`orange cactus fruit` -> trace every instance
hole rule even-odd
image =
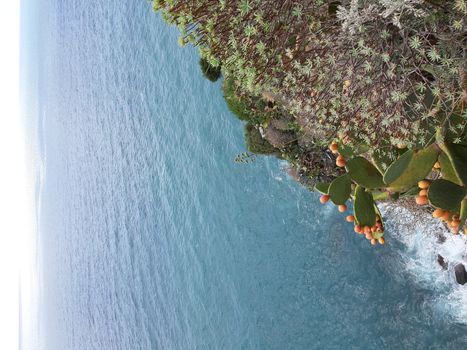
[[[320,203],[323,204],[327,203],[329,201],[330,197],[329,195],[322,195],[320,198]]]
[[[423,189],[427,189],[430,185],[430,182],[426,180],[423,180],[418,182],[418,187],[423,190]]]
[[[459,227],[453,227],[452,226],[451,231],[453,234],[458,234],[459,232]]]
[[[385,243],[385,241],[384,237],[380,237],[378,240],[378,242],[382,245],[386,244]]]
[[[378,241],[377,240],[373,238],[374,239],[371,239],[370,243],[371,241],[371,245],[376,245]]]
[[[421,190],[420,189],[419,196],[425,196],[426,198],[427,194],[427,190],[425,189]]]
[[[360,225],[356,225],[354,228],[355,233],[360,234],[364,233],[363,232],[363,230],[361,226]]]
[[[450,222],[450,226],[454,228],[459,228],[460,224],[460,221],[458,220],[453,220]]]
[[[354,222],[355,220],[354,216],[353,215],[349,215],[346,217],[346,221],[349,222]]]
[[[441,218],[443,216],[444,212],[442,209],[438,208],[433,211],[432,216],[435,218]]]
[[[334,142],[330,144],[329,149],[330,149],[333,154],[334,152],[334,154],[338,152],[338,144],[335,142]]]
[[[451,215],[448,211],[444,211],[442,216],[439,218],[443,221],[448,221],[450,219]]]
[[[346,163],[345,160],[336,160],[336,165],[339,167],[345,167]]]
[[[347,210],[347,206],[344,204],[338,206],[338,211],[342,213],[343,213]]]
[[[419,205],[424,205],[428,204],[428,200],[427,196],[417,196],[416,199],[416,203]]]

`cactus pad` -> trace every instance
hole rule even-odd
[[[443,179],[450,181],[459,185],[462,185],[462,183],[447,154],[443,152],[444,153],[441,153],[439,157],[439,161],[441,169],[441,172]]]
[[[434,143],[426,148],[418,151],[414,151],[410,162],[403,173],[394,181],[389,184],[389,187],[394,191],[399,191],[404,190],[410,188],[419,181],[423,179],[431,172],[432,168],[438,157],[439,149]]]
[[[385,171],[383,179],[386,184],[392,183],[396,180],[405,172],[409,165],[413,157],[413,151],[409,150],[403,154],[392,163]]]
[[[467,185],[467,147],[462,145],[456,144],[445,144],[444,148],[447,152],[447,154],[452,164],[454,169],[457,176],[462,182],[462,184]]]
[[[428,192],[428,198],[431,204],[436,207],[441,209],[448,210],[452,212],[459,213],[460,209],[461,202],[464,198],[466,194],[466,189],[458,185],[444,179],[438,179],[433,182],[430,186]]]
[[[346,165],[346,168],[352,180],[358,184],[366,188],[371,189],[385,187],[381,173],[378,170],[373,164],[366,159],[362,157],[356,157],[349,160]]]
[[[338,145],[338,150],[339,154],[340,154],[346,158],[348,158],[356,156],[361,154],[367,152],[369,148],[367,145],[363,144],[354,146],[344,145],[340,143]]]
[[[464,198],[461,203],[460,214],[460,226],[463,226],[467,218],[467,199]]]
[[[364,188],[360,186],[357,186],[355,191],[354,214],[356,220],[359,225],[364,226],[374,226],[376,222],[376,214],[374,206],[374,201],[372,196],[370,193],[366,192]]]
[[[326,195],[328,194],[328,192],[330,184],[325,183],[321,182],[317,182],[319,183],[316,183],[314,188],[319,192]]]
[[[337,178],[330,184],[329,188],[328,193],[332,202],[337,205],[345,204],[348,199],[349,199],[351,191],[351,181],[349,175],[345,174]]]

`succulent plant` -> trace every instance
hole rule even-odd
[[[452,144],[444,143],[443,147],[442,147],[450,161],[451,161],[452,167],[457,178],[460,179],[463,185],[467,185],[467,147],[459,144]]]
[[[316,183],[314,189],[323,194],[328,194],[329,189],[330,185],[331,184],[321,182],[317,182],[319,183]]]
[[[442,152],[439,156],[439,161],[441,170],[441,174],[443,179],[447,180],[459,185],[463,185],[461,180],[458,176],[456,170],[455,170],[451,161],[445,152]]]
[[[375,202],[388,199],[396,200],[400,197],[416,197],[417,204],[422,205],[430,204],[437,208],[433,215],[447,222],[453,233],[457,233],[467,220],[467,188],[464,184],[465,172],[467,168],[467,146],[450,144],[439,141],[419,150],[393,149],[391,155],[384,158],[387,152],[373,152],[371,157],[372,161],[368,160],[365,148],[357,149],[339,145],[334,142],[329,148],[344,162],[347,173],[337,178],[331,184],[317,183],[315,189],[324,194],[320,199],[323,204],[330,199],[343,213],[347,208],[345,204],[351,197],[354,201],[354,214],[349,222],[355,222],[355,232],[362,234],[374,244],[379,243],[384,244],[384,228],[381,214]],[[428,180],[425,178],[434,170],[441,173],[442,179]],[[383,177],[380,169],[385,169]],[[343,153],[350,159],[345,160]],[[356,189],[352,195],[353,185]],[[396,158],[392,163],[388,160]]]
[[[352,180],[356,182],[359,185],[369,189],[383,188],[385,185],[382,175],[374,165],[364,157],[358,156],[347,161],[346,168]]]
[[[329,186],[328,193],[332,202],[337,205],[341,205],[346,203],[350,196],[351,190],[351,182],[350,178],[348,174],[344,174],[333,181]]]
[[[383,177],[383,181],[387,184],[390,184],[397,180],[405,171],[408,167],[411,161],[413,156],[413,150],[409,150],[404,153],[391,164],[386,170]]]
[[[423,179],[430,173],[438,157],[439,149],[435,143],[425,148],[417,151],[408,151],[396,160],[386,171],[384,177],[389,188],[395,192],[400,192],[411,188],[414,184]]]
[[[467,219],[467,199],[465,198],[464,198],[461,203],[460,212],[460,226],[463,226],[465,223]]]
[[[365,144],[356,145],[356,146],[345,145],[339,142],[338,147],[338,153],[347,158],[353,157],[364,153],[368,151],[369,150],[369,146]]]
[[[428,197],[430,204],[438,208],[444,209],[452,212],[459,213],[462,201],[467,193],[467,189],[463,187],[444,179],[439,179],[432,182],[428,190]]]
[[[376,223],[376,219],[375,204],[372,195],[366,191],[364,187],[360,186],[356,186],[355,193],[354,212],[354,216],[356,221],[358,225],[362,226],[366,226],[373,227]]]

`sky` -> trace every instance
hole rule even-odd
[[[0,169],[0,308],[0,350],[19,349],[20,277],[20,272],[27,256],[31,226],[31,204],[29,193],[26,151],[26,140],[22,120],[20,116],[19,90],[20,38],[20,0],[0,1],[0,44],[2,48],[0,58],[0,88],[1,104],[0,127],[0,161],[2,165]]]

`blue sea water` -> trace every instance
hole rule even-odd
[[[39,171],[37,182],[39,287],[37,342],[29,348],[49,350],[218,349],[466,349],[466,322],[452,315],[459,304],[439,304],[438,296],[453,291],[450,283],[436,288],[434,278],[420,284],[407,262],[417,258],[417,253],[393,232],[388,232],[388,245],[375,248],[356,235],[333,206],[321,206],[315,196],[289,178],[283,164],[275,158],[260,157],[252,164],[235,164],[235,155],[244,151],[243,124],[226,109],[219,83],[213,84],[201,77],[196,49],[177,47],[177,30],[168,27],[145,0],[103,1],[44,0],[39,2],[23,1],[23,11],[35,11],[36,27],[29,33],[40,38],[36,53],[26,61],[37,69],[37,120],[31,123],[36,125]]]

